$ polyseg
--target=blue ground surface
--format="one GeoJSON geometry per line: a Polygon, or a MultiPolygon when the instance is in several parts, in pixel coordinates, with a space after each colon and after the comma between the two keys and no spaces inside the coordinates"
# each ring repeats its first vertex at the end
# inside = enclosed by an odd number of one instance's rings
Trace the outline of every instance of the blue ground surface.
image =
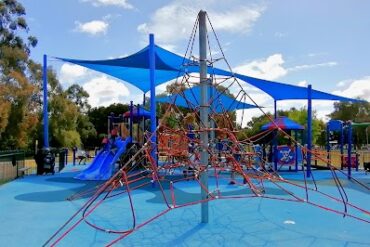
{"type": "MultiPolygon", "coordinates": [[[[370,246],[370,224],[341,216],[307,204],[258,198],[244,199],[217,200],[209,203],[210,213],[210,223],[200,224],[200,204],[173,210],[130,235],[117,244],[117,246],[350,246],[370,246]]],[[[78,192],[95,186],[101,182],[89,181],[81,181],[73,179],[80,167],[67,166],[63,173],[44,176],[28,176],[0,186],[0,246],[40,246],[87,200],[84,198],[70,202],[64,199],[78,192]]],[[[126,197],[116,197],[101,205],[91,218],[91,221],[110,229],[131,227],[132,223],[129,212],[129,205],[126,197]]],[[[102,246],[117,237],[117,235],[98,232],[83,223],[61,242],[59,246],[102,246]]],[[[145,188],[134,192],[134,202],[139,222],[155,215],[165,208],[158,192],[152,188],[145,188]]],[[[343,178],[346,190],[351,201],[368,210],[370,209],[370,192],[347,181],[343,178]]],[[[175,183],[177,196],[185,201],[198,197],[199,189],[194,181],[175,183]]],[[[316,171],[314,176],[319,182],[321,190],[338,196],[336,186],[328,179],[330,174],[326,171],[316,171]]],[[[226,180],[221,186],[226,193],[235,194],[246,192],[245,188],[229,185],[226,180]]],[[[312,195],[312,199],[341,210],[343,206],[320,196],[312,195]]],[[[285,197],[284,193],[267,183],[266,193],[285,197]]],[[[359,172],[353,175],[370,186],[370,175],[359,172]]],[[[301,180],[301,175],[294,173],[287,173],[282,176],[295,181],[301,180]]],[[[301,190],[290,188],[298,195],[303,195],[301,190]]],[[[362,213],[356,213],[360,216],[370,218],[362,213]]],[[[210,188],[213,182],[210,178],[210,188]]]]}

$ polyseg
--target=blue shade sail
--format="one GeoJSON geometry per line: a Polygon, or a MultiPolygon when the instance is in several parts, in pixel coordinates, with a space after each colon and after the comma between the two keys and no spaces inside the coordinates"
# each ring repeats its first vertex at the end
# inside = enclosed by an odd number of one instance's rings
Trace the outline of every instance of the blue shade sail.
{"type": "MultiPolygon", "coordinates": [[[[258,88],[266,93],[276,100],[307,100],[308,96],[308,91],[307,87],[298,86],[265,80],[252,77],[236,73],[232,73],[227,71],[215,68],[214,73],[218,75],[230,76],[234,76],[239,79],[249,84],[258,88]]],[[[312,89],[312,99],[317,100],[326,100],[343,101],[362,102],[362,100],[355,99],[336,95],[327,93],[312,89]]]]}
{"type": "MultiPolygon", "coordinates": [[[[234,111],[240,109],[258,108],[256,106],[242,102],[227,95],[221,92],[211,85],[209,88],[209,95],[210,99],[209,103],[210,107],[210,113],[222,113],[226,111],[234,111]]],[[[196,110],[198,110],[200,106],[200,98],[201,90],[200,86],[196,86],[191,88],[187,89],[182,92],[174,94],[169,96],[161,97],[157,97],[157,102],[174,104],[178,106],[184,107],[196,110]]]]}
{"type": "MultiPolygon", "coordinates": [[[[63,58],[57,58],[63,61],[73,63],[97,71],[107,74],[127,82],[137,87],[145,93],[150,90],[149,71],[149,48],[148,46],[136,53],[127,57],[115,59],[101,60],[82,60],[63,58]]],[[[183,57],[164,49],[159,46],[155,46],[155,62],[156,66],[155,81],[156,86],[182,76],[187,73],[195,73],[199,72],[198,63],[192,60],[183,57]]],[[[234,76],[247,83],[258,88],[271,96],[274,100],[290,100],[307,99],[307,88],[303,87],[260,79],[215,68],[208,67],[208,73],[226,76],[234,76]]],[[[316,90],[312,90],[312,99],[317,100],[325,100],[348,101],[359,102],[360,100],[334,95],[316,90]]]]}
{"type": "MultiPolygon", "coordinates": [[[[136,53],[127,57],[115,59],[103,60],[82,60],[63,58],[57,58],[63,61],[75,64],[97,71],[101,72],[125,81],[137,87],[145,93],[150,90],[149,71],[149,48],[148,46],[136,53]]],[[[155,65],[156,63],[155,82],[156,86],[181,76],[185,73],[185,69],[183,68],[183,64],[194,64],[194,62],[166,50],[156,45],[155,50],[155,65]]]]}

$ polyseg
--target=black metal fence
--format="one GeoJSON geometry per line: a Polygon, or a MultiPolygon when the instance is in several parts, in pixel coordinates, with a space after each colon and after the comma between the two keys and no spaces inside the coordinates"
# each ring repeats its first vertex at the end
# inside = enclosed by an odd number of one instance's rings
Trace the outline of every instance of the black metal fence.
{"type": "Polygon", "coordinates": [[[25,170],[25,152],[23,151],[0,151],[0,183],[4,183],[5,182],[19,177],[23,175],[25,170]]]}

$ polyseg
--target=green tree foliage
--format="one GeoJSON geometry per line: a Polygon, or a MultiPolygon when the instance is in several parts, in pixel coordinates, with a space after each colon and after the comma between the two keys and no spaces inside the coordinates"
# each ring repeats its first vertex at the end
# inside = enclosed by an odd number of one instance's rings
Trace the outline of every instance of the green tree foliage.
{"type": "MultiPolygon", "coordinates": [[[[122,104],[118,103],[119,104],[113,104],[107,107],[102,107],[104,106],[93,108],[88,112],[88,116],[91,122],[93,123],[98,136],[101,139],[102,135],[106,135],[108,130],[108,116],[112,113],[116,114],[117,115],[122,114],[128,111],[130,106],[126,104],[122,104]]],[[[98,139],[94,144],[96,146],[100,144],[98,139]]]]}
{"type": "MultiPolygon", "coordinates": [[[[26,12],[23,6],[15,0],[2,0],[0,3],[0,141],[0,149],[21,148],[32,147],[36,139],[42,140],[42,69],[41,65],[31,60],[30,57],[31,48],[37,45],[37,38],[28,35],[29,29],[24,17],[26,12]]],[[[81,144],[81,140],[86,141],[90,137],[95,135],[95,130],[85,114],[89,107],[87,100],[88,94],[79,86],[74,85],[65,92],[63,90],[53,70],[48,67],[48,77],[49,89],[48,87],[50,128],[51,144],[57,147],[61,146],[70,147],[81,144]]]]}
{"type": "MultiPolygon", "coordinates": [[[[325,138],[323,141],[322,139],[322,135],[325,131],[325,123],[321,120],[317,118],[316,111],[313,111],[312,128],[312,142],[313,144],[322,145],[325,143],[325,138]]],[[[306,108],[297,109],[292,107],[289,111],[285,112],[280,112],[284,115],[287,116],[294,121],[304,126],[306,131],[307,129],[307,125],[308,121],[307,110],[306,108]]]]}
{"type": "Polygon", "coordinates": [[[80,146],[81,144],[80,136],[76,130],[77,127],[78,111],[77,107],[70,101],[67,98],[64,94],[59,94],[51,97],[49,105],[50,109],[50,120],[49,124],[52,140],[51,144],[54,146],[69,146],[69,140],[66,140],[65,134],[68,132],[70,136],[74,136],[73,146],[75,145],[80,146]]]}
{"type": "Polygon", "coordinates": [[[80,85],[73,85],[65,91],[63,91],[58,80],[57,80],[56,75],[50,68],[48,71],[48,80],[50,85],[49,92],[49,115],[50,121],[49,125],[52,145],[58,147],[63,147],[84,146],[88,145],[90,140],[96,138],[96,131],[93,125],[89,120],[89,118],[85,112],[84,114],[84,108],[90,108],[87,102],[88,94],[80,85]]]}
{"type": "Polygon", "coordinates": [[[348,102],[335,102],[334,105],[334,111],[328,116],[332,119],[341,120],[345,121],[350,120],[354,122],[370,122],[370,103],[365,101],[363,102],[354,103],[348,102]]]}
{"type": "Polygon", "coordinates": [[[85,147],[93,144],[91,144],[97,137],[97,133],[93,124],[91,123],[87,114],[91,107],[88,103],[89,94],[83,89],[83,87],[77,84],[72,84],[66,91],[67,98],[73,102],[77,107],[78,111],[77,122],[77,126],[76,130],[77,130],[80,136],[81,140],[85,147]]]}
{"type": "MultiPolygon", "coordinates": [[[[253,136],[261,132],[261,127],[266,123],[270,122],[270,119],[273,119],[273,115],[271,113],[267,113],[268,116],[262,115],[257,117],[253,117],[251,121],[247,123],[247,127],[238,134],[238,138],[243,139],[253,136]]],[[[298,109],[294,108],[289,109],[291,110],[283,111],[278,111],[278,116],[286,116],[298,123],[302,125],[307,129],[307,109],[305,108],[298,109]]],[[[325,138],[322,137],[322,133],[324,133],[325,129],[325,125],[323,121],[317,118],[316,114],[314,111],[313,114],[312,128],[313,136],[313,143],[319,145],[323,145],[325,142],[325,138]]],[[[284,143],[288,141],[280,135],[279,142],[284,143]]],[[[303,140],[305,140],[305,136],[303,136],[303,140]]]]}
{"type": "Polygon", "coordinates": [[[88,103],[89,94],[83,88],[83,87],[77,84],[74,84],[70,86],[66,91],[68,99],[69,99],[77,105],[80,112],[85,113],[87,113],[91,108],[91,107],[88,103]]]}
{"type": "Polygon", "coordinates": [[[247,124],[247,127],[240,131],[237,135],[238,139],[243,140],[253,136],[260,132],[261,132],[261,128],[262,126],[270,121],[269,118],[273,119],[273,116],[269,113],[266,114],[269,116],[263,115],[261,115],[257,117],[252,117],[251,122],[250,120],[247,124]]]}
{"type": "Polygon", "coordinates": [[[99,146],[94,144],[97,138],[97,132],[94,125],[90,120],[87,114],[79,114],[77,120],[77,130],[80,136],[81,140],[81,141],[85,147],[88,147],[99,146]]]}
{"type": "Polygon", "coordinates": [[[0,96],[0,138],[1,136],[0,148],[22,148],[30,145],[29,134],[35,131],[39,120],[37,112],[33,110],[32,97],[37,91],[37,87],[29,82],[28,64],[32,62],[29,58],[30,48],[37,44],[37,39],[31,36],[27,36],[29,30],[26,22],[24,18],[25,14],[25,10],[21,4],[14,0],[5,0],[0,2],[0,96]],[[24,42],[25,37],[29,42],[24,42]]]}

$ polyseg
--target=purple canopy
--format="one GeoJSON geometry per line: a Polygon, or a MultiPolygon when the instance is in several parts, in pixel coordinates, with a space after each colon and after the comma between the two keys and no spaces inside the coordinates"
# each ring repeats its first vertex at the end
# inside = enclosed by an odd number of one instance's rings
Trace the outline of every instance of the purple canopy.
{"type": "Polygon", "coordinates": [[[303,126],[288,118],[289,117],[281,116],[283,117],[278,117],[274,122],[270,122],[262,126],[260,130],[275,129],[277,128],[276,125],[280,128],[284,130],[303,130],[304,128],[304,126],[303,126]]]}
{"type": "MultiPolygon", "coordinates": [[[[133,117],[136,118],[150,118],[150,112],[147,110],[139,106],[140,107],[134,107],[133,110],[133,117]]],[[[129,118],[131,113],[132,112],[128,111],[123,114],[124,119],[125,118],[129,118]]]]}

